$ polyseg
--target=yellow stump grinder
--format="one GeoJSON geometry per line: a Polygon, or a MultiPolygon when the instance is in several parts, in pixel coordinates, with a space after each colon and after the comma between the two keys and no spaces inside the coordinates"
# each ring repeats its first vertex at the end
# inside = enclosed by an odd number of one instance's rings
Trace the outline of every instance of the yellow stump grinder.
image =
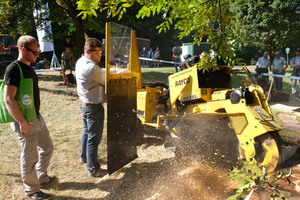
{"type": "Polygon", "coordinates": [[[268,172],[275,170],[286,157],[283,153],[279,132],[282,128],[275,122],[262,88],[254,83],[244,88],[232,89],[231,74],[231,68],[227,66],[219,66],[203,71],[197,66],[198,56],[190,57],[184,64],[183,70],[169,76],[169,84],[157,82],[143,85],[137,43],[134,31],[127,27],[115,24],[106,24],[106,47],[105,51],[106,61],[106,80],[107,104],[108,170],[110,174],[119,169],[137,157],[136,143],[137,133],[137,120],[144,126],[152,126],[166,133],[165,142],[165,147],[182,156],[187,156],[191,152],[197,152],[199,156],[212,163],[220,163],[230,167],[239,159],[243,158],[249,161],[254,159],[258,164],[267,168],[268,172]],[[112,73],[112,67],[125,68],[117,73],[112,73]]]}

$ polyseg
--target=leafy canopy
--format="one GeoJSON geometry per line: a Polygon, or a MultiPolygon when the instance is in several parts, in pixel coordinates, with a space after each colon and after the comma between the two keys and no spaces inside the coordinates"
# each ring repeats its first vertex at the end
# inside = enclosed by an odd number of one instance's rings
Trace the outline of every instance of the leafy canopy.
{"type": "Polygon", "coordinates": [[[271,52],[278,50],[287,46],[295,46],[295,41],[299,41],[300,37],[300,32],[299,34],[300,26],[300,0],[289,0],[285,1],[279,0],[271,0],[267,1],[263,0],[234,0],[231,5],[231,10],[236,13],[237,23],[239,28],[237,34],[240,38],[245,43],[259,47],[265,50],[269,50],[271,52]]]}
{"type": "Polygon", "coordinates": [[[80,15],[84,18],[88,15],[95,14],[92,10],[101,8],[103,4],[103,10],[107,12],[108,16],[114,17],[118,16],[119,20],[126,13],[127,9],[137,3],[143,5],[136,16],[138,18],[143,18],[157,15],[161,15],[164,21],[156,27],[159,32],[167,32],[171,26],[179,30],[179,40],[186,36],[192,35],[195,43],[199,45],[204,36],[208,36],[209,43],[211,43],[217,50],[219,56],[227,61],[232,61],[229,58],[234,58],[235,56],[233,45],[234,45],[234,36],[232,26],[233,16],[229,8],[230,0],[199,0],[197,1],[189,0],[111,0],[105,1],[97,0],[77,0],[78,7],[81,11],[80,15]]]}

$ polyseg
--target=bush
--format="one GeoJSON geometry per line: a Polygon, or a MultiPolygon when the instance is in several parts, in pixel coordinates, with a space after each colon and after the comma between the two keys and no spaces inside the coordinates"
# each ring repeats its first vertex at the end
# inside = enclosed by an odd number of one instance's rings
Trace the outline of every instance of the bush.
{"type": "Polygon", "coordinates": [[[244,63],[245,62],[248,65],[255,65],[258,58],[262,56],[262,52],[256,47],[252,46],[245,46],[236,50],[236,55],[238,58],[242,58],[244,63]]]}

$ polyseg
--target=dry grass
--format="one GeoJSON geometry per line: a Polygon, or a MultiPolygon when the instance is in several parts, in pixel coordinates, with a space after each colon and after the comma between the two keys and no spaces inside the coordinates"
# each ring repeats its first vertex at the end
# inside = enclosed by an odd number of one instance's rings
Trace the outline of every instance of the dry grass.
{"type": "MultiPolygon", "coordinates": [[[[79,163],[80,141],[82,130],[81,112],[75,86],[61,86],[62,80],[58,72],[39,72],[41,99],[41,113],[44,117],[52,138],[55,148],[49,169],[49,175],[55,175],[59,178],[59,182],[56,187],[47,191],[55,196],[51,199],[127,199],[207,199],[219,199],[227,193],[231,191],[231,187],[226,177],[226,173],[221,171],[217,177],[215,170],[196,162],[181,167],[174,158],[174,154],[165,150],[162,145],[162,138],[158,134],[145,139],[143,145],[138,148],[138,152],[139,158],[113,175],[100,178],[92,178],[88,176],[86,165],[79,163]],[[217,180],[224,182],[224,184],[219,184],[217,180]],[[211,181],[213,177],[217,181],[211,181]]],[[[0,156],[0,199],[24,199],[24,190],[21,179],[19,158],[20,154],[20,147],[15,133],[10,130],[9,124],[0,124],[0,143],[1,147],[0,156]]],[[[102,166],[106,168],[106,136],[104,133],[99,149],[99,156],[102,166]]]]}

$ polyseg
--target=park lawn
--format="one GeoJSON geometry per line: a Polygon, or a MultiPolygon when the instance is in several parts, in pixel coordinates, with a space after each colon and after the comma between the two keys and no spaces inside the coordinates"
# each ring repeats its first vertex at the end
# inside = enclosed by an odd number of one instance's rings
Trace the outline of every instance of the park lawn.
{"type": "MultiPolygon", "coordinates": [[[[168,76],[174,73],[175,73],[175,71],[174,67],[168,67],[164,68],[142,68],[143,77],[143,81],[146,82],[151,82],[160,81],[166,83],[168,83],[168,76]]],[[[290,92],[291,90],[291,80],[289,79],[284,78],[283,81],[283,90],[286,92],[290,92]]],[[[244,87],[242,83],[234,76],[232,74],[232,87],[235,88],[244,87]]],[[[286,75],[291,75],[292,71],[292,68],[288,67],[286,70],[286,75]]],[[[247,66],[250,72],[255,72],[255,66],[247,66]]],[[[241,75],[243,80],[247,78],[246,75],[241,75]]],[[[237,67],[234,67],[234,69],[241,69],[241,67],[237,67]]],[[[272,79],[270,76],[269,80],[269,84],[270,83],[272,79]]],[[[296,94],[300,94],[299,93],[298,89],[296,94]]]]}
{"type": "Polygon", "coordinates": [[[175,73],[175,69],[176,68],[172,67],[164,68],[142,68],[143,83],[144,82],[161,82],[168,83],[168,76],[169,76],[174,73],[175,73]]]}
{"type": "MultiPolygon", "coordinates": [[[[59,72],[38,72],[41,95],[41,113],[45,120],[51,135],[55,148],[54,154],[49,169],[49,174],[58,176],[60,182],[59,187],[50,190],[50,193],[57,195],[55,199],[86,199],[105,198],[105,193],[90,192],[85,187],[97,189],[97,184],[99,184],[99,179],[93,179],[88,176],[88,172],[85,165],[79,163],[80,142],[82,128],[81,113],[79,107],[79,100],[77,94],[75,85],[65,86],[62,85],[63,82],[59,72]]],[[[20,150],[19,144],[15,133],[10,130],[9,124],[0,124],[0,143],[1,147],[0,156],[0,199],[18,199],[22,198],[24,194],[24,190],[21,179],[19,162],[20,150]]],[[[175,68],[142,68],[144,82],[152,82],[159,81],[167,83],[167,77],[175,72],[175,68]]],[[[99,149],[99,155],[103,165],[106,161],[106,136],[104,133],[99,149]]],[[[235,88],[239,87],[237,80],[233,80],[235,88]]],[[[106,125],[103,132],[106,133],[106,125]]]]}

